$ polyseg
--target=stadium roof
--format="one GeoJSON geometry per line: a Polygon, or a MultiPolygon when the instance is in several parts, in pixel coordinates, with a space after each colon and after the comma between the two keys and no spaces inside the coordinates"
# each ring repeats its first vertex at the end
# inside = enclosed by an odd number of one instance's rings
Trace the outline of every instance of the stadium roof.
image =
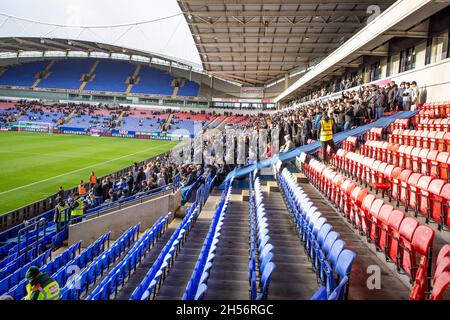
{"type": "Polygon", "coordinates": [[[305,69],[315,64],[334,50],[365,26],[367,21],[372,15],[383,11],[392,4],[395,0],[250,0],[243,1],[204,0],[177,0],[188,23],[201,58],[205,70],[212,74],[245,84],[256,85],[265,84],[299,68],[305,69]]]}
{"type": "MultiPolygon", "coordinates": [[[[0,38],[0,57],[10,58],[12,54],[18,57],[55,57],[62,56],[58,52],[71,56],[78,56],[69,54],[74,53],[78,54],[83,53],[88,57],[93,53],[97,53],[96,57],[102,54],[106,57],[111,57],[111,55],[116,55],[125,59],[130,59],[137,56],[137,60],[141,59],[149,62],[155,59],[161,60],[173,65],[189,69],[193,68],[190,62],[179,59],[175,59],[161,54],[157,54],[141,50],[134,49],[97,42],[68,39],[40,38],[28,37],[7,37],[5,38],[0,38]]],[[[201,71],[199,68],[195,71],[201,71]]]]}
{"type": "Polygon", "coordinates": [[[386,10],[335,51],[331,53],[322,61],[283,92],[274,100],[277,102],[283,102],[293,98],[299,97],[308,90],[328,81],[335,75],[342,75],[346,68],[357,70],[363,62],[363,56],[389,56],[389,51],[387,47],[388,41],[396,37],[428,38],[428,24],[426,19],[449,5],[450,0],[400,0],[386,10]]]}

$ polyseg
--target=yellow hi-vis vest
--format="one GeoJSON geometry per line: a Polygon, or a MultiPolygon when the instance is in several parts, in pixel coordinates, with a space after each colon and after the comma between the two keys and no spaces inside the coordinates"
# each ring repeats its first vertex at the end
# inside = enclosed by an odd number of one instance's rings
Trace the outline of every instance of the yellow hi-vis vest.
{"type": "Polygon", "coordinates": [[[84,203],[83,199],[80,198],[75,201],[78,203],[78,206],[72,210],[71,215],[72,217],[77,216],[82,216],[84,212],[84,203]]]}
{"type": "MultiPolygon", "coordinates": [[[[60,217],[60,222],[65,222],[66,218],[66,214],[68,219],[71,217],[69,217],[70,211],[70,207],[67,203],[63,206],[62,206],[59,204],[57,205],[55,209],[58,210],[60,217]]],[[[55,217],[54,222],[57,222],[56,219],[57,216],[55,212],[55,217]]]]}
{"type": "MultiPolygon", "coordinates": [[[[59,300],[60,298],[60,289],[59,284],[55,281],[53,281],[44,287],[39,287],[37,290],[39,291],[38,300],[59,300]]],[[[31,295],[35,290],[36,292],[36,288],[30,284],[27,284],[26,288],[27,292],[27,296],[26,296],[25,300],[29,300],[31,299],[31,295]]]]}
{"type": "Polygon", "coordinates": [[[333,130],[332,132],[333,126],[333,121],[330,119],[327,121],[323,119],[322,119],[320,123],[321,125],[320,137],[320,141],[328,141],[333,139],[333,130]]]}

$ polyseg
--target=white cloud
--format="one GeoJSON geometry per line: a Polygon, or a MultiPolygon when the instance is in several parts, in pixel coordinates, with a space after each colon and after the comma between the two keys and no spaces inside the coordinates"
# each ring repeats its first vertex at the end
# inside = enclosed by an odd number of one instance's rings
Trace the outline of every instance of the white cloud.
{"type": "Polygon", "coordinates": [[[69,0],[1,0],[0,5],[0,13],[46,23],[76,26],[107,26],[142,22],[177,15],[171,18],[151,23],[123,27],[86,29],[69,27],[58,27],[17,20],[10,18],[5,22],[5,17],[0,15],[0,37],[24,36],[37,37],[70,38],[83,40],[103,42],[147,51],[189,61],[196,64],[202,64],[199,55],[188,26],[175,0],[69,0]]]}

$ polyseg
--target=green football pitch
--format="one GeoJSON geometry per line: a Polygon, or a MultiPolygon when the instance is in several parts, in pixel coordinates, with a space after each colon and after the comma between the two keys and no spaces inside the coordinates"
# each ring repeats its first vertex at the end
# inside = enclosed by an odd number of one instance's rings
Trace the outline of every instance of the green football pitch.
{"type": "Polygon", "coordinates": [[[134,162],[140,161],[165,152],[176,146],[177,142],[120,138],[80,136],[73,135],[6,132],[0,132],[0,215],[44,198],[57,192],[58,188],[62,185],[66,190],[77,185],[81,179],[88,180],[91,171],[95,172],[97,176],[102,176],[129,166],[134,162]]]}

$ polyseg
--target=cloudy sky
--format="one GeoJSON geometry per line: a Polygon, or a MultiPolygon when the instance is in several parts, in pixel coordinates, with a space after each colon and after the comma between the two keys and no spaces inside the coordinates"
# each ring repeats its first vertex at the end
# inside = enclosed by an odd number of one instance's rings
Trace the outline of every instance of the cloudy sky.
{"type": "Polygon", "coordinates": [[[170,56],[197,64],[201,64],[200,58],[186,22],[175,0],[35,0],[0,0],[0,37],[21,36],[28,36],[58,38],[68,38],[101,42],[139,49],[170,56]],[[41,24],[29,21],[23,21],[13,18],[9,18],[4,14],[39,22],[61,25],[65,27],[41,24]],[[173,17],[149,23],[140,23],[171,16],[173,17]],[[93,28],[99,26],[116,26],[122,24],[133,24],[125,26],[93,28]],[[77,26],[88,26],[92,28],[81,28],[77,26]]]}

